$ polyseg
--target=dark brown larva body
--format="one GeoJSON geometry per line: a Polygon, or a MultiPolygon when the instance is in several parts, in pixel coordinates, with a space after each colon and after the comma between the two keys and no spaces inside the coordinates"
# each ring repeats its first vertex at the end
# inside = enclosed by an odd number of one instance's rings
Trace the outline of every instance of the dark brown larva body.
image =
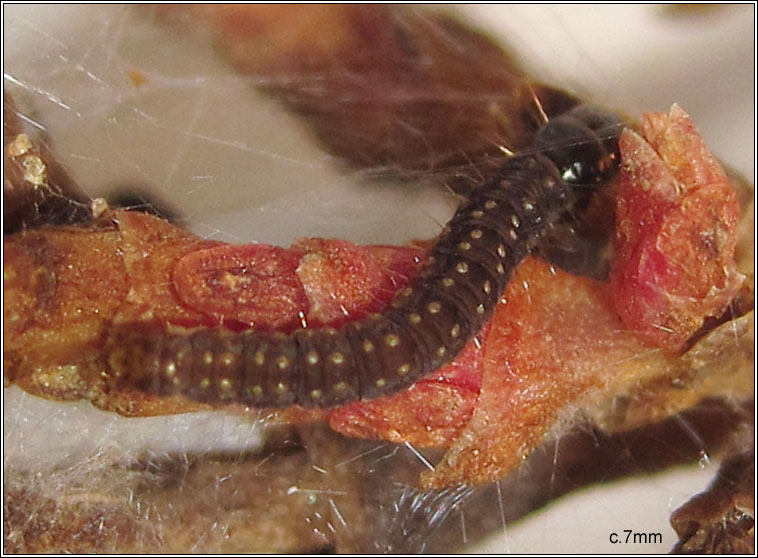
{"type": "Polygon", "coordinates": [[[169,332],[159,326],[141,323],[115,324],[108,342],[108,380],[114,389],[129,388],[162,395],[179,393],[199,402],[238,403],[255,407],[278,407],[292,405],[331,407],[359,399],[380,397],[399,391],[453,359],[490,317],[512,271],[533,246],[543,231],[569,210],[594,185],[602,183],[615,169],[619,123],[615,116],[582,105],[546,124],[537,134],[533,152],[514,156],[504,164],[495,180],[475,190],[469,200],[460,207],[433,249],[415,281],[397,294],[388,310],[338,329],[303,329],[289,335],[256,331],[232,332],[222,328],[206,328],[191,332],[169,332]]]}

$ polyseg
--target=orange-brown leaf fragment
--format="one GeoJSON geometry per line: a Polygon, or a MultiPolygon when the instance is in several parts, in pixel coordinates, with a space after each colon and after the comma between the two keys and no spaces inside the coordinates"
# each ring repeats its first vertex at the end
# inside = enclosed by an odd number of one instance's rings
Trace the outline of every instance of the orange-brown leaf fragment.
{"type": "Polygon", "coordinates": [[[171,323],[193,326],[201,324],[212,325],[214,320],[206,313],[182,304],[175,290],[172,278],[173,268],[178,260],[191,252],[220,245],[221,243],[200,239],[188,232],[184,231],[161,219],[138,212],[119,211],[116,218],[122,239],[123,258],[126,268],[130,288],[126,301],[130,305],[127,310],[131,317],[135,318],[145,312],[171,323]]]}
{"type": "Polygon", "coordinates": [[[95,377],[100,370],[99,360],[104,325],[113,319],[127,292],[128,286],[124,280],[125,271],[120,252],[120,234],[111,228],[85,230],[72,227],[42,228],[4,237],[4,311],[3,328],[4,350],[4,379],[6,383],[14,382],[33,394],[59,399],[79,399],[85,396],[88,387],[83,377],[95,377]]]}
{"type": "Polygon", "coordinates": [[[723,171],[708,150],[689,116],[675,104],[669,114],[649,113],[643,116],[642,136],[625,129],[620,140],[620,149],[623,163],[617,200],[616,255],[612,271],[615,305],[626,326],[635,331],[648,343],[674,350],[679,349],[702,325],[706,317],[720,315],[737,293],[742,283],[742,276],[736,271],[735,254],[739,208],[736,194],[723,171]]]}
{"type": "Polygon", "coordinates": [[[305,293],[296,273],[301,254],[296,251],[260,244],[224,245],[193,251],[179,259],[173,269],[173,281],[177,294],[183,303],[192,308],[214,317],[218,323],[233,321],[261,329],[289,329],[293,327],[298,316],[308,305],[305,293]]]}
{"type": "Polygon", "coordinates": [[[520,265],[505,292],[507,302],[499,306],[493,318],[485,344],[481,393],[470,422],[435,469],[422,477],[422,485],[427,488],[464,484],[478,484],[494,480],[518,466],[552,429],[599,393],[607,396],[667,364],[660,351],[644,351],[632,332],[624,330],[614,309],[608,290],[603,283],[555,270],[545,262],[530,257],[520,265]]]}

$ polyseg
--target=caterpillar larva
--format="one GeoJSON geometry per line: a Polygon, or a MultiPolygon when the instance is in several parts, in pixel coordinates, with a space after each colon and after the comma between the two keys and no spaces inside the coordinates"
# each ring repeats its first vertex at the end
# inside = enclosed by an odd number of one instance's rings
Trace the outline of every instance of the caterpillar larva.
{"type": "Polygon", "coordinates": [[[217,326],[189,332],[169,332],[157,325],[138,322],[115,324],[107,343],[108,379],[112,389],[135,389],[159,395],[182,394],[194,400],[215,403],[237,403],[255,407],[278,407],[292,405],[330,407],[356,400],[386,396],[404,388],[453,359],[491,315],[512,272],[547,227],[558,220],[595,186],[607,180],[617,167],[617,142],[621,122],[612,114],[582,105],[548,122],[538,131],[532,151],[507,159],[494,180],[478,188],[458,210],[431,251],[416,280],[396,294],[386,311],[339,328],[303,329],[289,335],[250,330],[236,333],[217,326]]]}

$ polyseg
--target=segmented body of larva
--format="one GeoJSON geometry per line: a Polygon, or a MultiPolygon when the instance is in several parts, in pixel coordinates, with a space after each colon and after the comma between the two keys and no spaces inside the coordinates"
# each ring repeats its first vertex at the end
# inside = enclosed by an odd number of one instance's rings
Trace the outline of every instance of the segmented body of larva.
{"type": "Polygon", "coordinates": [[[404,388],[453,359],[490,317],[514,268],[533,247],[542,233],[576,205],[577,201],[608,179],[617,167],[617,141],[621,125],[614,115],[582,105],[546,123],[537,134],[532,151],[507,159],[494,180],[478,188],[457,211],[430,252],[416,280],[396,294],[387,310],[339,328],[301,329],[289,335],[251,330],[236,333],[220,327],[173,333],[153,323],[122,323],[114,325],[107,344],[108,380],[112,389],[135,389],[159,395],[181,394],[196,401],[215,403],[234,403],[257,407],[279,407],[293,405],[331,407],[357,400],[386,396],[404,388]]]}

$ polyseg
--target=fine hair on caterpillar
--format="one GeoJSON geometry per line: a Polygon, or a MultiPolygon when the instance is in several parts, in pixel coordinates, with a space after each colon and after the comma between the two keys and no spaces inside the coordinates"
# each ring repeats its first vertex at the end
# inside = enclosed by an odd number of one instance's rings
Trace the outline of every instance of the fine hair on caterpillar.
{"type": "Polygon", "coordinates": [[[157,395],[181,394],[199,402],[237,404],[263,408],[293,405],[327,407],[389,395],[407,387],[453,359],[489,319],[513,270],[534,246],[541,234],[614,173],[618,164],[617,142],[621,124],[614,114],[581,105],[543,124],[530,151],[509,158],[491,181],[475,189],[467,201],[461,205],[432,249],[414,281],[397,293],[386,311],[338,328],[300,329],[291,334],[250,330],[235,333],[220,326],[176,333],[155,322],[128,322],[113,324],[106,346],[107,378],[111,389],[133,389],[157,395]]]}

